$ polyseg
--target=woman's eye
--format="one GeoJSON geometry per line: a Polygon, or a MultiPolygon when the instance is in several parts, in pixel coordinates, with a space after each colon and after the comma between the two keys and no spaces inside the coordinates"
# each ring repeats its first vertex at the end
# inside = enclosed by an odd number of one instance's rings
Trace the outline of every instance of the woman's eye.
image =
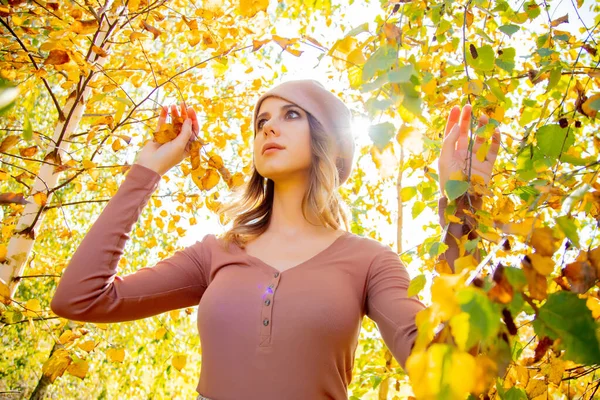
{"type": "Polygon", "coordinates": [[[291,116],[290,115],[294,118],[300,117],[300,115],[297,111],[291,110],[289,110],[287,114],[287,116],[291,116]]]}
{"type": "Polygon", "coordinates": [[[266,121],[266,119],[262,119],[258,121],[257,125],[257,129],[261,129],[266,121]]]}

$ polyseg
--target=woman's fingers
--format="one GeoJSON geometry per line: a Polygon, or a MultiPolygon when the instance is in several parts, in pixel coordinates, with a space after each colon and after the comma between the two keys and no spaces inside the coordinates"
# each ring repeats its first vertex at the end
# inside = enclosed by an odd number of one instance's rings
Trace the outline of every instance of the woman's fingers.
{"type": "Polygon", "coordinates": [[[440,159],[440,163],[444,165],[448,165],[451,161],[454,156],[456,142],[459,136],[459,124],[453,124],[455,125],[451,128],[443,142],[441,152],[440,159]]]}
{"type": "Polygon", "coordinates": [[[467,150],[469,142],[469,134],[471,119],[471,113],[472,107],[468,104],[463,107],[460,117],[459,124],[459,135],[457,143],[457,149],[467,150]]]}
{"type": "Polygon", "coordinates": [[[500,129],[496,128],[492,136],[492,143],[488,152],[487,156],[487,160],[493,165],[497,157],[499,150],[501,140],[501,136],[500,129]]]}
{"type": "Polygon", "coordinates": [[[446,125],[444,134],[444,138],[447,137],[453,126],[457,124],[459,120],[460,114],[460,107],[458,106],[454,106],[451,110],[447,120],[447,124],[446,125]]]}
{"type": "Polygon", "coordinates": [[[158,121],[157,126],[157,130],[161,130],[160,129],[165,122],[168,115],[168,108],[165,106],[161,106],[161,110],[160,112],[158,121]]]}

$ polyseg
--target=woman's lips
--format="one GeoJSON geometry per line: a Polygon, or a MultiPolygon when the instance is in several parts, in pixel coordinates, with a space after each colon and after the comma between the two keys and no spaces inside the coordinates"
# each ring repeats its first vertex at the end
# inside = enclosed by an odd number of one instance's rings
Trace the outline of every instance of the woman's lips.
{"type": "Polygon", "coordinates": [[[268,154],[276,151],[283,150],[278,148],[273,147],[268,149],[262,154],[268,154]]]}

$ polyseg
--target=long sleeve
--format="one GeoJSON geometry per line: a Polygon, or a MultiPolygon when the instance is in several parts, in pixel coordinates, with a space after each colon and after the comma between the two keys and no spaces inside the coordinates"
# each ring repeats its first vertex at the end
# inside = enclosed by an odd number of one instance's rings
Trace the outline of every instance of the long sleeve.
{"type": "Polygon", "coordinates": [[[374,259],[370,267],[367,283],[367,316],[376,322],[384,341],[399,364],[404,368],[406,361],[409,356],[417,334],[417,328],[415,322],[416,314],[426,307],[415,298],[409,298],[407,294],[410,278],[404,266],[395,252],[387,247],[374,259]]]}
{"type": "Polygon", "coordinates": [[[201,242],[176,252],[170,257],[160,261],[154,266],[140,269],[134,273],[121,277],[117,276],[118,264],[132,228],[160,181],[160,175],[154,171],[138,164],[133,164],[121,186],[92,226],[73,255],[63,274],[51,303],[51,309],[57,315],[78,321],[95,322],[116,322],[140,319],[174,309],[197,305],[207,285],[207,279],[204,270],[203,242],[201,242]]]}

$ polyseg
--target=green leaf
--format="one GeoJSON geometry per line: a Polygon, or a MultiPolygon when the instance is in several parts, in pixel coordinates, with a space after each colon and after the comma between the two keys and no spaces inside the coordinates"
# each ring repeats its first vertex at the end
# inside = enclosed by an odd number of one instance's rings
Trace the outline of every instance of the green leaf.
{"type": "Polygon", "coordinates": [[[516,291],[520,291],[524,288],[527,283],[527,280],[522,270],[518,268],[512,267],[504,267],[504,273],[507,279],[511,285],[516,291]]]}
{"type": "Polygon", "coordinates": [[[24,115],[23,132],[23,136],[25,140],[31,140],[32,138],[32,126],[31,121],[28,114],[25,113],[24,115]]]}
{"type": "Polygon", "coordinates": [[[590,310],[586,305],[586,300],[579,298],[577,294],[561,290],[549,295],[547,301],[539,310],[533,324],[534,330],[539,337],[547,336],[553,340],[560,339],[559,346],[565,350],[565,358],[575,362],[589,365],[600,363],[600,344],[596,335],[597,325],[590,310]]]}
{"type": "Polygon", "coordinates": [[[413,65],[409,64],[410,65],[405,65],[395,70],[388,73],[388,81],[394,83],[409,82],[411,77],[415,72],[413,65]]]}
{"type": "Polygon", "coordinates": [[[499,397],[503,400],[528,400],[528,399],[527,395],[523,389],[516,387],[512,387],[501,396],[499,397]]]}
{"type": "Polygon", "coordinates": [[[498,28],[499,30],[509,36],[511,36],[518,31],[519,31],[520,27],[517,25],[510,24],[506,25],[503,25],[498,28]]]}
{"type": "Polygon", "coordinates": [[[498,57],[495,62],[497,66],[501,68],[510,73],[514,70],[515,66],[515,61],[514,61],[516,54],[516,50],[511,47],[502,49],[501,53],[498,57]]]}
{"type": "Polygon", "coordinates": [[[500,326],[500,319],[496,307],[480,289],[468,288],[457,292],[457,300],[460,305],[461,310],[469,314],[470,328],[466,347],[470,348],[478,342],[482,340],[484,341],[495,336],[500,326]]]}
{"type": "Polygon", "coordinates": [[[491,78],[486,81],[487,86],[491,89],[490,90],[499,101],[504,102],[506,101],[506,98],[500,86],[499,80],[495,78],[491,78]]]}
{"type": "Polygon", "coordinates": [[[410,282],[407,292],[407,296],[410,297],[417,295],[425,286],[427,281],[426,277],[424,274],[420,274],[412,279],[410,282]]]}
{"type": "Polygon", "coordinates": [[[401,190],[400,195],[403,202],[409,201],[410,199],[414,197],[417,193],[416,187],[403,187],[401,190]]]}
{"type": "Polygon", "coordinates": [[[579,238],[576,225],[572,218],[566,215],[556,218],[556,222],[563,232],[567,237],[576,247],[580,248],[579,238]]]}
{"type": "Polygon", "coordinates": [[[481,71],[492,71],[494,67],[495,60],[495,56],[493,48],[489,45],[485,45],[476,49],[477,58],[474,58],[472,52],[467,52],[467,63],[471,66],[476,70],[481,71]]]}
{"type": "Polygon", "coordinates": [[[426,208],[426,204],[425,203],[420,201],[416,201],[413,206],[412,209],[412,218],[414,219],[426,208]]]}
{"type": "Polygon", "coordinates": [[[568,130],[559,126],[558,124],[552,124],[543,126],[537,130],[536,135],[537,143],[539,148],[543,154],[554,159],[557,159],[561,152],[566,152],[574,142],[574,134],[567,135],[568,130]]]}
{"type": "Polygon", "coordinates": [[[354,28],[345,35],[345,37],[355,36],[361,33],[370,31],[369,30],[368,27],[368,23],[364,23],[354,28]]]}
{"type": "Polygon", "coordinates": [[[446,251],[449,247],[449,246],[444,243],[437,241],[439,242],[433,242],[431,246],[428,253],[431,257],[436,257],[440,255],[446,251]]]}
{"type": "Polygon", "coordinates": [[[468,191],[469,183],[465,181],[450,180],[446,181],[445,190],[447,197],[450,201],[454,200],[462,195],[468,191]]]}
{"type": "Polygon", "coordinates": [[[392,46],[387,45],[378,48],[371,56],[367,61],[363,67],[362,78],[364,82],[368,81],[375,76],[378,71],[384,71],[388,69],[393,65],[394,65],[397,59],[397,49],[392,46]]]}
{"type": "Polygon", "coordinates": [[[588,106],[593,109],[597,111],[599,111],[600,109],[600,98],[595,100],[591,102],[590,102],[588,106]]]}
{"type": "Polygon", "coordinates": [[[546,93],[547,93],[556,86],[559,82],[562,75],[561,73],[562,71],[560,66],[558,66],[558,67],[551,70],[550,75],[548,82],[547,88],[546,89],[546,93]]]}
{"type": "Polygon", "coordinates": [[[381,151],[386,147],[395,134],[396,130],[395,126],[389,122],[385,122],[376,125],[372,125],[369,129],[369,136],[376,147],[381,151]]]}

